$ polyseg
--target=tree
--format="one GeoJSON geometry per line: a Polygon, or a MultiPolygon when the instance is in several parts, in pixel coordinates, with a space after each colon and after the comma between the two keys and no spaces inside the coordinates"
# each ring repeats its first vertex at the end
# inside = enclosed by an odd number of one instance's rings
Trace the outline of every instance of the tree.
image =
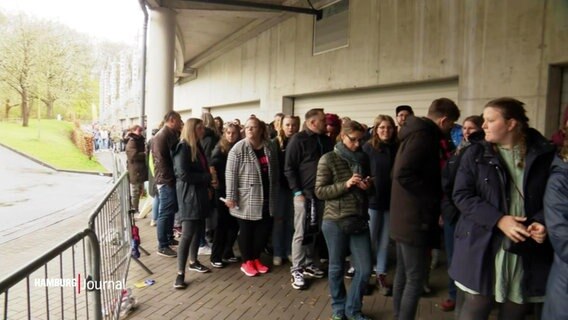
{"type": "Polygon", "coordinates": [[[10,23],[2,25],[3,29],[0,39],[0,79],[19,94],[20,100],[22,123],[24,127],[28,126],[30,110],[29,103],[33,94],[32,90],[33,84],[37,81],[33,78],[37,73],[37,63],[39,60],[39,52],[38,43],[41,37],[41,26],[24,15],[20,15],[14,18],[14,23],[10,23]]]}
{"type": "Polygon", "coordinates": [[[43,52],[40,70],[40,80],[43,85],[38,92],[38,97],[46,106],[48,118],[53,118],[53,110],[55,102],[64,98],[68,98],[75,92],[83,91],[88,85],[89,79],[88,79],[93,60],[90,54],[92,51],[85,36],[79,34],[62,25],[51,23],[46,24],[45,35],[42,40],[41,47],[43,52]]]}

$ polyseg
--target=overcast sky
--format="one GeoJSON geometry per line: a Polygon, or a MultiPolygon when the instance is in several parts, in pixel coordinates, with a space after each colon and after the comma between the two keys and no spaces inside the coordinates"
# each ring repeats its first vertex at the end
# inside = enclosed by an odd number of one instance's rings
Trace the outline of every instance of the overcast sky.
{"type": "Polygon", "coordinates": [[[138,0],[0,0],[0,10],[6,12],[13,13],[24,12],[30,15],[62,23],[80,32],[89,34],[99,38],[118,42],[133,43],[138,33],[142,28],[143,20],[143,14],[139,5],[138,0]]]}

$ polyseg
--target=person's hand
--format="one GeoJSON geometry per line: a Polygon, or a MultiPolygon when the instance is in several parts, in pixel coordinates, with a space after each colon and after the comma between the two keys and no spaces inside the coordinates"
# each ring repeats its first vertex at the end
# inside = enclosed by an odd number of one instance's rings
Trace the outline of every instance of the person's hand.
{"type": "Polygon", "coordinates": [[[525,241],[529,237],[532,235],[527,231],[527,228],[520,222],[524,222],[526,219],[526,217],[518,217],[510,215],[505,215],[498,221],[497,226],[506,236],[516,243],[525,241]]]}
{"type": "Polygon", "coordinates": [[[227,200],[226,199],[225,204],[229,209],[233,209],[233,208],[237,207],[237,202],[234,200],[227,200]]]}
{"type": "Polygon", "coordinates": [[[295,198],[292,200],[296,201],[305,202],[305,198],[303,194],[301,194],[293,197],[295,198]]]}
{"type": "Polygon", "coordinates": [[[535,241],[540,244],[543,243],[546,238],[547,234],[546,227],[540,223],[536,222],[532,222],[528,227],[526,231],[530,233],[530,237],[535,241]]]}
{"type": "Polygon", "coordinates": [[[372,181],[371,181],[368,176],[367,178],[361,180],[357,185],[357,187],[363,190],[366,190],[370,188],[371,187],[372,181]]]}
{"type": "Polygon", "coordinates": [[[443,215],[440,215],[438,221],[438,225],[441,227],[445,226],[444,225],[444,220],[442,216],[443,215]]]}
{"type": "Polygon", "coordinates": [[[352,186],[356,186],[362,181],[362,177],[358,174],[354,173],[350,179],[345,182],[346,189],[347,188],[351,188],[352,186]]]}
{"type": "Polygon", "coordinates": [[[211,185],[214,189],[218,189],[219,187],[219,181],[217,179],[213,179],[212,178],[211,185]]]}

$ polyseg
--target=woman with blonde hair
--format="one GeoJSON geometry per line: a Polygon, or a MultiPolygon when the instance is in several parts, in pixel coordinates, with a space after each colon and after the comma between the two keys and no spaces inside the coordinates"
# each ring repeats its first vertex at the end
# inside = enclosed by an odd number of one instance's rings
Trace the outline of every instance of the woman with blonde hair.
{"type": "Polygon", "coordinates": [[[277,266],[281,265],[284,259],[291,255],[291,245],[293,230],[293,219],[294,215],[293,200],[293,193],[284,174],[284,165],[286,148],[291,137],[299,131],[299,120],[290,115],[284,115],[276,127],[279,128],[277,135],[272,141],[277,151],[280,174],[280,190],[278,196],[278,203],[277,210],[273,213],[274,220],[272,238],[274,252],[273,253],[273,264],[277,266]]]}
{"type": "Polygon", "coordinates": [[[185,289],[187,285],[184,278],[186,264],[189,256],[189,270],[204,273],[211,271],[198,261],[198,248],[205,224],[205,219],[210,215],[210,188],[214,187],[208,165],[207,159],[199,141],[203,137],[205,130],[202,120],[195,118],[190,118],[186,122],[181,133],[179,142],[173,154],[174,170],[176,181],[176,190],[180,219],[182,226],[182,234],[178,249],[178,274],[174,285],[175,289],[185,289]]]}

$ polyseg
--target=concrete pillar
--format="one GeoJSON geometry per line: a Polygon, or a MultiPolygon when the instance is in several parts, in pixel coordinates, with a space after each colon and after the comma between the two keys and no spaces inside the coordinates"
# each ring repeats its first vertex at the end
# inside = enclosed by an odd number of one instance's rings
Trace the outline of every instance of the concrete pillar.
{"type": "Polygon", "coordinates": [[[158,8],[150,10],[147,49],[146,96],[146,114],[147,118],[148,132],[157,126],[167,112],[173,110],[174,67],[175,35],[175,28],[176,24],[175,15],[175,11],[167,8],[158,8]]]}

